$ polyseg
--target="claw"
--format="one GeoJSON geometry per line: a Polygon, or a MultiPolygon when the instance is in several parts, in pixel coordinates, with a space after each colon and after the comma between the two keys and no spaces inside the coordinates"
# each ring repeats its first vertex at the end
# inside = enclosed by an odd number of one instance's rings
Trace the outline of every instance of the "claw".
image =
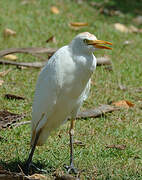
{"type": "Polygon", "coordinates": [[[37,171],[41,173],[47,173],[47,171],[43,169],[41,169],[37,167],[32,163],[31,163],[27,165],[25,173],[27,175],[29,175],[30,169],[33,168],[37,171]]]}
{"type": "Polygon", "coordinates": [[[65,167],[68,173],[71,174],[71,173],[76,174],[79,172],[77,170],[74,166],[74,165],[67,166],[67,164],[65,167]]]}

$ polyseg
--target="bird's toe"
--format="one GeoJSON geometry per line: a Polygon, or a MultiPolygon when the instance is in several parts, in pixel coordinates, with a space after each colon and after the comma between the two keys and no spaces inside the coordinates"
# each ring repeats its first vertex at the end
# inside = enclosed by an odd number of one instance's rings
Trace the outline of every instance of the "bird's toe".
{"type": "Polygon", "coordinates": [[[73,174],[71,173],[76,174],[78,173],[78,172],[76,168],[75,169],[74,165],[69,165],[71,166],[65,166],[66,169],[69,174],[73,174]]]}

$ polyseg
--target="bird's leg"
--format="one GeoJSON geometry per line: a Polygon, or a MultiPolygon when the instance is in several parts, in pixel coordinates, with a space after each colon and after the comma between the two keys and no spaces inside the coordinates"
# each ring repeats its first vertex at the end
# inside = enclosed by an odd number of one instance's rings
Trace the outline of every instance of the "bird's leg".
{"type": "Polygon", "coordinates": [[[73,148],[73,143],[74,129],[73,130],[74,126],[74,119],[71,119],[70,132],[69,130],[70,140],[70,165],[71,166],[67,167],[68,171],[68,173],[72,172],[76,174],[77,174],[77,171],[75,167],[74,168],[74,164],[73,160],[74,162],[73,148]]]}
{"type": "Polygon", "coordinates": [[[36,167],[32,164],[32,159],[37,143],[37,142],[39,138],[40,130],[36,135],[34,143],[31,148],[31,150],[28,158],[26,164],[26,173],[28,176],[30,168],[32,166],[36,167]]]}

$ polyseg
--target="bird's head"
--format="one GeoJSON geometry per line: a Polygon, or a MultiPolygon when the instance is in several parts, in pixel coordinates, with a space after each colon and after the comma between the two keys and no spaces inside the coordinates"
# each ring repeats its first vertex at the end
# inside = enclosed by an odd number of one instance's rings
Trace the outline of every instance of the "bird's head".
{"type": "Polygon", "coordinates": [[[86,52],[91,53],[92,53],[97,49],[107,49],[111,50],[112,48],[108,46],[105,45],[111,45],[113,44],[107,41],[99,40],[97,40],[96,36],[93,36],[95,35],[88,33],[90,32],[84,32],[79,34],[72,40],[71,44],[72,48],[77,51],[82,51],[88,53],[86,52]]]}

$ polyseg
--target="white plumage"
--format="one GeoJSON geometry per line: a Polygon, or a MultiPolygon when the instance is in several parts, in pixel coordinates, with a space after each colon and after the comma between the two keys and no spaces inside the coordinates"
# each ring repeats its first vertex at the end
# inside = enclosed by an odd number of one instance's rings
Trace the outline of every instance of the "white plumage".
{"type": "Polygon", "coordinates": [[[97,40],[95,36],[87,32],[78,35],[74,38],[70,44],[59,49],[50,59],[40,73],[37,83],[36,88],[33,106],[32,119],[32,134],[31,145],[33,145],[35,140],[36,134],[39,133],[39,137],[36,145],[41,145],[45,143],[47,138],[50,134],[51,131],[57,128],[70,117],[74,118],[83,102],[88,96],[89,91],[90,87],[90,79],[92,74],[96,67],[96,59],[94,55],[93,56],[93,51],[97,48],[101,48],[110,49],[107,47],[99,45],[108,42],[97,40]]]}

